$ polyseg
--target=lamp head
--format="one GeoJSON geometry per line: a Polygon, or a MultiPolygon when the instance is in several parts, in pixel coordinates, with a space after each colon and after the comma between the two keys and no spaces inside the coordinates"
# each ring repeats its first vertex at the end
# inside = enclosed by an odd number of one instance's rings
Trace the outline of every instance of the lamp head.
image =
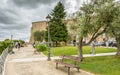
{"type": "Polygon", "coordinates": [[[52,19],[50,18],[52,17],[48,14],[46,18],[48,20],[52,19]]]}

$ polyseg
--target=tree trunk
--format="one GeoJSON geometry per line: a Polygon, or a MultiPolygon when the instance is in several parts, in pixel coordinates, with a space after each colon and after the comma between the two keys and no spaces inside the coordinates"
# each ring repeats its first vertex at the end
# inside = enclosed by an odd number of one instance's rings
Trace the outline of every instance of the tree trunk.
{"type": "Polygon", "coordinates": [[[57,40],[56,42],[56,48],[57,46],[57,40]]]}
{"type": "Polygon", "coordinates": [[[120,56],[120,44],[118,44],[117,47],[117,51],[116,55],[119,56],[120,56]]]}
{"type": "Polygon", "coordinates": [[[78,48],[78,56],[81,58],[83,58],[82,49],[82,42],[83,38],[80,38],[78,44],[77,42],[78,48]]]}
{"type": "Polygon", "coordinates": [[[65,46],[67,46],[67,42],[65,42],[65,46]]]}
{"type": "MultiPolygon", "coordinates": [[[[117,52],[116,55],[119,56],[120,56],[120,37],[116,37],[117,48],[117,52]]],[[[118,36],[120,35],[115,35],[118,36]]],[[[114,34],[115,34],[115,33],[114,32],[114,34]]]]}
{"type": "Polygon", "coordinates": [[[60,42],[56,41],[56,47],[59,47],[60,46],[60,42]]]}

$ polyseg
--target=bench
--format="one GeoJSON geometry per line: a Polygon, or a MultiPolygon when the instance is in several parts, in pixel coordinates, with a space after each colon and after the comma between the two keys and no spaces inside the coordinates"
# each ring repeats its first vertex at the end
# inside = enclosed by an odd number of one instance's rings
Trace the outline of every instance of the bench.
{"type": "Polygon", "coordinates": [[[80,68],[77,64],[77,63],[82,61],[83,60],[79,57],[71,56],[64,55],[58,56],[63,59],[60,59],[62,60],[56,61],[56,69],[58,69],[58,64],[64,65],[64,66],[68,68],[68,75],[70,75],[70,68],[76,68],[78,71],[78,73],[80,68]],[[74,62],[74,64],[68,63],[63,60],[72,60],[70,61],[74,62]]]}

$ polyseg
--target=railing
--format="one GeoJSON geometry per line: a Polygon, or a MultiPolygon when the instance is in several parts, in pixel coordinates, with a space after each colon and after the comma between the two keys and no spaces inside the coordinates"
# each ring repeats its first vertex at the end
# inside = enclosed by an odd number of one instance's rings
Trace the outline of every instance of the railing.
{"type": "Polygon", "coordinates": [[[2,53],[0,56],[0,75],[4,74],[3,73],[4,68],[4,64],[6,57],[8,54],[8,48],[6,48],[2,53]]]}

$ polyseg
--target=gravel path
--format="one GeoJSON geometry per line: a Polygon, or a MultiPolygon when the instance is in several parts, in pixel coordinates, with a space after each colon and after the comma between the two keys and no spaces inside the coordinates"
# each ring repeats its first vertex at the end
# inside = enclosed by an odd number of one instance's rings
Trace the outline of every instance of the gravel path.
{"type": "MultiPolygon", "coordinates": [[[[7,57],[5,66],[5,70],[4,75],[67,75],[67,68],[62,67],[64,66],[59,66],[59,69],[56,69],[55,63],[54,60],[50,61],[47,61],[47,57],[41,53],[35,54],[34,51],[35,49],[31,47],[33,46],[29,45],[26,47],[24,47],[19,50],[18,49],[14,49],[15,54],[9,54],[7,57]]],[[[71,75],[94,75],[92,74],[82,70],[79,71],[81,72],[77,72],[77,70],[75,69],[71,69],[71,75]]]]}

